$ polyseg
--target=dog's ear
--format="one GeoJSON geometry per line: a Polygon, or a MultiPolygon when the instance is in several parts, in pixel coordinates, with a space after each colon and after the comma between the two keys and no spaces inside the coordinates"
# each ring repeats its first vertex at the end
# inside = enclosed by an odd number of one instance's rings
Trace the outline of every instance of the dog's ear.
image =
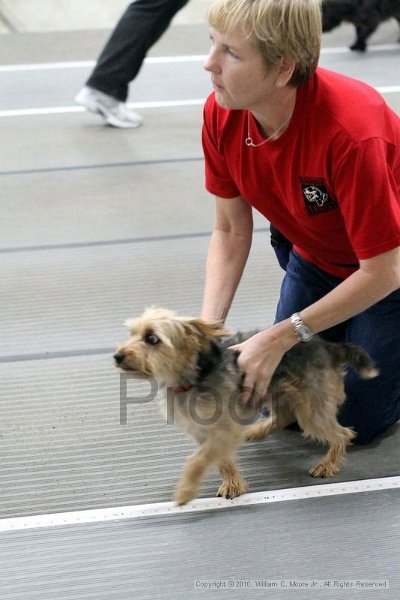
{"type": "Polygon", "coordinates": [[[137,327],[138,319],[131,318],[133,319],[129,319],[124,322],[124,326],[128,328],[131,334],[135,331],[136,327],[137,327]]]}
{"type": "Polygon", "coordinates": [[[231,335],[230,332],[225,329],[222,322],[218,321],[210,321],[198,318],[193,318],[189,319],[182,320],[183,325],[198,333],[203,337],[210,338],[214,338],[223,337],[231,335]]]}

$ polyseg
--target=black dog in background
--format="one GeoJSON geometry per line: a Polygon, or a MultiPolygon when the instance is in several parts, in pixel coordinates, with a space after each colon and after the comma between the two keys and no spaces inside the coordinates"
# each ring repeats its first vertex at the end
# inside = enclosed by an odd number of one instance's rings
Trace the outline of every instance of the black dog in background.
{"type": "Polygon", "coordinates": [[[322,0],[322,12],[323,32],[329,31],[336,27],[343,21],[350,22],[355,26],[357,35],[355,43],[351,46],[351,50],[365,51],[367,46],[366,41],[369,36],[373,33],[381,22],[393,17],[400,23],[400,0],[322,0]]]}

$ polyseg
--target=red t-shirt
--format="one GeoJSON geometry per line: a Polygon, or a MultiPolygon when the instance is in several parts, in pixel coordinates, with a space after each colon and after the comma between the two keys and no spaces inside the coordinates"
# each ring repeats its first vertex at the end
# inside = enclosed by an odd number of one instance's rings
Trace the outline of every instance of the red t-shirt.
{"type": "MultiPolygon", "coordinates": [[[[400,119],[373,88],[361,82],[319,67],[313,78],[298,89],[294,113],[288,128],[281,137],[255,148],[246,146],[248,111],[227,110],[218,106],[212,93],[208,98],[204,110],[203,143],[206,165],[206,188],[211,193],[224,198],[242,197],[260,212],[291,241],[299,254],[328,273],[344,278],[357,269],[359,260],[369,258],[390,250],[400,245],[400,119]]],[[[250,114],[250,131],[255,144],[263,141],[250,114]]]]}

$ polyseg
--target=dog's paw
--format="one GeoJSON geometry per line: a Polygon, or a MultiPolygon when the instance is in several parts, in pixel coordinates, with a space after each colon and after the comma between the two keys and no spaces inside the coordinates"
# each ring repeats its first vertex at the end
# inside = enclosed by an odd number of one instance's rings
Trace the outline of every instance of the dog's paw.
{"type": "Polygon", "coordinates": [[[226,481],[223,482],[218,490],[217,495],[219,497],[223,497],[227,499],[232,499],[238,496],[247,492],[248,488],[247,482],[242,478],[234,480],[226,481]]]}
{"type": "Polygon", "coordinates": [[[362,40],[358,40],[349,48],[353,51],[365,52],[367,48],[367,44],[363,41],[362,40]]]}
{"type": "Polygon", "coordinates": [[[181,486],[183,487],[177,487],[173,495],[173,501],[177,503],[179,505],[183,505],[194,499],[194,498],[196,494],[194,489],[189,487],[185,487],[181,486]]]}
{"type": "Polygon", "coordinates": [[[325,478],[331,477],[339,472],[339,467],[330,463],[321,462],[314,465],[309,471],[310,475],[314,477],[325,478]]]}

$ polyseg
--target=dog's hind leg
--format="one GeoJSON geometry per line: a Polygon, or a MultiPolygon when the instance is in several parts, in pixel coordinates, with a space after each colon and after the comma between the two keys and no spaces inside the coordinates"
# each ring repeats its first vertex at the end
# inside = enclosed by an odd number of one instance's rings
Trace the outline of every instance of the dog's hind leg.
{"type": "Polygon", "coordinates": [[[230,499],[240,495],[246,492],[248,488],[247,483],[241,475],[232,459],[231,460],[227,459],[219,464],[219,471],[222,477],[223,481],[217,493],[217,496],[221,496],[230,499]]]}
{"type": "Polygon", "coordinates": [[[340,426],[337,422],[335,426],[325,431],[313,434],[316,438],[323,442],[328,442],[329,446],[329,449],[326,455],[311,468],[309,472],[313,477],[330,477],[338,473],[340,465],[346,454],[346,449],[356,434],[351,429],[340,426]]]}
{"type": "Polygon", "coordinates": [[[305,437],[310,437],[324,443],[329,444],[329,449],[326,455],[310,469],[309,473],[315,477],[330,477],[338,472],[340,464],[346,453],[346,448],[356,434],[350,429],[342,426],[338,423],[336,415],[338,408],[344,401],[345,395],[342,369],[315,372],[307,388],[298,394],[294,408],[297,420],[305,437]]]}
{"type": "Polygon", "coordinates": [[[274,432],[281,430],[292,423],[296,421],[294,414],[288,409],[276,411],[271,416],[259,420],[246,428],[246,438],[248,441],[264,439],[267,436],[274,432]]]}
{"type": "Polygon", "coordinates": [[[355,436],[355,432],[348,428],[341,426],[338,422],[336,416],[337,407],[340,403],[337,399],[318,404],[311,402],[305,402],[296,407],[296,414],[298,422],[304,433],[304,437],[310,437],[324,443],[329,443],[329,449],[327,454],[310,469],[309,473],[314,477],[330,477],[338,473],[340,464],[345,456],[347,447],[355,436]]]}

